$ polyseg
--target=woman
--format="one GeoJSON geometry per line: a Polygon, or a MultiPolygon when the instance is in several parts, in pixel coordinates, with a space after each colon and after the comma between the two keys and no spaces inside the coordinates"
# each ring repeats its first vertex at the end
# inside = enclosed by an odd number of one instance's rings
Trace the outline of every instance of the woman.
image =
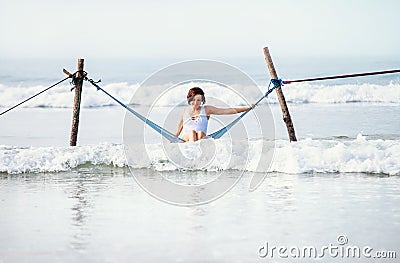
{"type": "Polygon", "coordinates": [[[212,106],[207,105],[207,106],[204,105],[205,101],[204,93],[202,89],[198,87],[194,87],[189,90],[187,97],[188,104],[190,105],[189,109],[185,109],[182,113],[179,120],[178,129],[176,133],[176,137],[182,135],[182,139],[187,142],[188,141],[196,141],[206,137],[208,122],[211,114],[220,115],[224,115],[240,113],[246,111],[251,107],[225,108],[219,108],[212,106]]]}

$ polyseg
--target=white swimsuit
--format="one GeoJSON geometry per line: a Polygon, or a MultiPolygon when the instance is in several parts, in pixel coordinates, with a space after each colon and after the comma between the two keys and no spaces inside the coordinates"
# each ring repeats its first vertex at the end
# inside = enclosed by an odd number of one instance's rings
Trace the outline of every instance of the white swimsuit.
{"type": "Polygon", "coordinates": [[[190,109],[186,109],[183,114],[183,129],[181,135],[183,135],[193,130],[197,132],[202,131],[206,134],[207,134],[207,132],[208,120],[206,115],[204,106],[201,106],[200,113],[199,115],[192,116],[191,117],[189,113],[190,109]]]}

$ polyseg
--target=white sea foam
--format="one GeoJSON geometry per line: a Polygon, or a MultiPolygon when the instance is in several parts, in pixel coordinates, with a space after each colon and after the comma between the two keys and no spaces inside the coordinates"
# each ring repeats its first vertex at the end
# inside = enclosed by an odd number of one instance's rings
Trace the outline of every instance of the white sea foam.
{"type": "MultiPolygon", "coordinates": [[[[307,139],[293,143],[283,140],[276,140],[274,159],[270,167],[264,168],[263,172],[278,172],[299,174],[304,173],[333,173],[337,172],[346,173],[379,173],[391,175],[400,175],[400,140],[368,140],[361,134],[355,139],[351,140],[307,139]]],[[[37,147],[23,148],[4,146],[0,146],[0,172],[13,174],[24,173],[67,171],[84,164],[95,165],[110,165],[120,167],[127,165],[123,144],[103,144],[74,147],[37,147]]],[[[137,159],[131,166],[135,169],[147,168],[157,170],[179,170],[175,165],[169,162],[163,151],[152,151],[151,158],[137,159]]],[[[236,161],[226,162],[231,158],[247,158],[247,156],[232,156],[228,145],[222,155],[218,157],[204,170],[227,170],[239,168],[236,161]]],[[[263,142],[256,141],[251,143],[249,153],[250,157],[246,169],[250,171],[257,171],[258,160],[264,161],[268,153],[263,153],[259,156],[253,156],[263,142]]],[[[197,153],[191,153],[186,149],[185,156],[195,157],[197,153]]],[[[149,145],[150,148],[157,148],[157,145],[149,145]]],[[[248,147],[245,142],[242,147],[248,147]]],[[[197,146],[192,148],[196,150],[197,146]]]]}
{"type": "Polygon", "coordinates": [[[307,139],[294,143],[290,143],[286,141],[277,141],[275,156],[270,171],[274,171],[288,173],[297,173],[320,172],[324,173],[337,172],[347,173],[348,172],[382,173],[392,175],[400,175],[400,141],[396,140],[367,140],[363,135],[358,135],[356,139],[347,141],[329,140],[315,140],[307,139]]]}
{"type": "Polygon", "coordinates": [[[89,163],[95,165],[112,165],[120,167],[126,165],[126,163],[122,145],[106,144],[101,144],[97,145],[93,145],[73,147],[38,147],[20,148],[16,147],[0,146],[0,172],[4,172],[14,174],[20,173],[53,172],[66,171],[81,165],[89,163]]]}
{"type": "MultiPolygon", "coordinates": [[[[356,102],[369,103],[381,103],[396,104],[400,103],[400,84],[377,85],[373,84],[331,85],[332,86],[301,84],[289,84],[283,87],[287,103],[352,103],[356,102]]],[[[43,107],[68,108],[72,106],[73,102],[74,93],[70,91],[71,86],[65,85],[54,88],[42,94],[22,106],[25,107],[43,107]]],[[[17,87],[4,85],[0,84],[0,106],[5,108],[10,107],[41,91],[47,87],[43,86],[17,87]]],[[[102,92],[97,92],[95,88],[85,84],[83,91],[82,100],[82,107],[103,107],[117,104],[102,92]]],[[[131,85],[127,83],[113,83],[101,85],[104,89],[124,103],[130,102],[134,93],[140,85],[138,84],[131,85]]],[[[244,104],[243,100],[239,97],[232,96],[231,93],[224,91],[209,83],[204,83],[200,85],[205,90],[207,97],[215,97],[224,102],[228,101],[232,104],[244,104]]],[[[174,106],[183,102],[188,88],[194,84],[190,82],[178,92],[167,92],[155,103],[160,106],[174,106]]],[[[159,94],[153,94],[150,87],[148,92],[144,92],[144,97],[139,98],[135,98],[134,103],[144,105],[153,105],[159,94]]],[[[274,92],[268,98],[268,103],[279,103],[274,92]]],[[[254,89],[248,89],[241,87],[241,90],[245,90],[254,93],[254,89]]],[[[261,92],[265,92],[266,87],[260,87],[261,92]]],[[[247,94],[242,94],[245,98],[247,94]]]]}

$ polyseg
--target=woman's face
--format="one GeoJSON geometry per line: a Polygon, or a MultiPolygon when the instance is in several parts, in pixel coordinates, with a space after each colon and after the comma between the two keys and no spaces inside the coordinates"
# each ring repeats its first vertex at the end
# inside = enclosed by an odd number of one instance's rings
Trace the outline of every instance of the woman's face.
{"type": "Polygon", "coordinates": [[[202,95],[200,94],[198,94],[194,96],[192,101],[189,103],[196,109],[200,108],[200,107],[202,103],[202,95]]]}

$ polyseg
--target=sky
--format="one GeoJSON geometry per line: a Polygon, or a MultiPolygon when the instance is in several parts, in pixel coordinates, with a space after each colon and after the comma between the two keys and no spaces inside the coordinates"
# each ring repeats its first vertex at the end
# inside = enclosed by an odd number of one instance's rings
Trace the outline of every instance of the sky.
{"type": "Polygon", "coordinates": [[[169,1],[155,0],[141,1],[119,0],[108,1],[96,0],[72,0],[68,1],[50,0],[0,0],[0,58],[62,58],[75,57],[118,58],[187,58],[256,57],[262,55],[262,48],[266,46],[275,54],[291,56],[354,57],[400,57],[400,15],[400,1],[392,0],[361,1],[353,0],[315,1],[311,0],[295,1],[282,0],[242,1],[223,0],[219,1],[169,1]]]}

